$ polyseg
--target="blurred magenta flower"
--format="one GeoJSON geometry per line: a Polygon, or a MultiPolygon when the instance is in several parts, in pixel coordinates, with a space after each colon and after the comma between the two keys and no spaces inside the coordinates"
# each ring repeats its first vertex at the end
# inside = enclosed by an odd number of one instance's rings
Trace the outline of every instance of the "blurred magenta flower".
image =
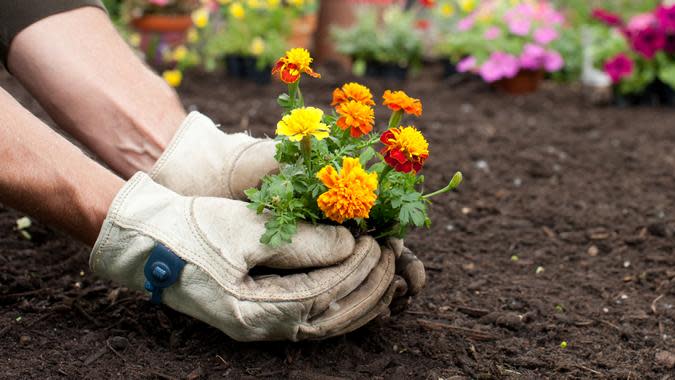
{"type": "Polygon", "coordinates": [[[511,78],[515,77],[520,69],[518,59],[514,56],[510,54],[502,52],[493,52],[486,62],[480,67],[480,74],[484,81],[491,83],[506,78],[511,78]]]}
{"type": "Polygon", "coordinates": [[[660,26],[664,29],[669,32],[675,32],[675,4],[674,4],[670,6],[660,5],[656,10],[656,17],[660,26]]]}
{"type": "Polygon", "coordinates": [[[616,27],[622,26],[624,22],[623,23],[622,17],[618,15],[603,9],[594,9],[592,12],[592,17],[597,20],[609,26],[616,27]]]}
{"type": "Polygon", "coordinates": [[[630,29],[628,35],[633,49],[648,59],[652,59],[656,53],[666,47],[666,36],[663,30],[655,26],[651,26],[638,31],[630,32],[630,29]]]}
{"type": "Polygon", "coordinates": [[[171,1],[169,0],[149,0],[149,4],[150,3],[154,5],[161,6],[165,6],[171,1]]]}
{"type": "Polygon", "coordinates": [[[634,64],[632,60],[624,53],[620,53],[611,59],[607,61],[604,65],[604,70],[610,77],[615,84],[619,82],[623,78],[627,77],[631,75],[634,69],[634,64]]]}
{"type": "Polygon", "coordinates": [[[470,30],[474,26],[475,22],[475,18],[472,14],[458,21],[457,26],[458,31],[463,32],[470,30]]]}

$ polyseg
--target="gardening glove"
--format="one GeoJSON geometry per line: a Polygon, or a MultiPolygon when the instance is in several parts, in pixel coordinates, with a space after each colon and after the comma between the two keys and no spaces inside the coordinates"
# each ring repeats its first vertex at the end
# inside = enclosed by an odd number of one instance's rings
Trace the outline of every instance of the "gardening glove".
{"type": "Polygon", "coordinates": [[[355,240],[344,227],[300,225],[292,243],[274,249],[259,242],[266,218],[250,210],[244,202],[220,198],[186,197],[177,194],[156,183],[143,173],[138,173],[120,190],[112,204],[90,257],[90,265],[93,271],[134,289],[149,291],[153,302],[162,302],[174,309],[194,317],[216,327],[234,339],[241,341],[318,339],[348,333],[380,315],[389,313],[388,306],[394,295],[405,291],[402,281],[394,279],[395,253],[388,247],[380,247],[370,236],[355,240]],[[275,274],[253,276],[251,269],[262,267],[275,274]]]}
{"type": "MultiPolygon", "coordinates": [[[[274,158],[276,142],[269,139],[257,139],[243,133],[231,134],[224,133],[207,117],[198,112],[192,112],[181,125],[168,147],[155,165],[150,174],[155,181],[180,194],[188,196],[210,196],[237,199],[245,199],[244,191],[253,187],[258,187],[262,178],[278,169],[278,163],[274,158]]],[[[402,240],[392,239],[390,245],[397,257],[397,271],[409,285],[406,301],[424,287],[425,279],[424,267],[421,261],[404,246],[402,240]]]]}
{"type": "Polygon", "coordinates": [[[210,196],[245,200],[244,190],[259,186],[264,176],[278,169],[278,162],[274,159],[276,142],[270,139],[256,139],[245,133],[225,134],[207,117],[198,112],[191,112],[184,121],[168,146],[149,174],[158,183],[180,194],[188,196],[210,196]]]}
{"type": "Polygon", "coordinates": [[[426,284],[426,274],[424,266],[421,260],[409,249],[404,244],[402,239],[389,238],[387,242],[388,247],[393,251],[396,257],[396,277],[401,278],[406,284],[406,288],[400,288],[390,306],[390,312],[393,314],[398,314],[404,311],[409,305],[412,297],[420,293],[426,284]]]}

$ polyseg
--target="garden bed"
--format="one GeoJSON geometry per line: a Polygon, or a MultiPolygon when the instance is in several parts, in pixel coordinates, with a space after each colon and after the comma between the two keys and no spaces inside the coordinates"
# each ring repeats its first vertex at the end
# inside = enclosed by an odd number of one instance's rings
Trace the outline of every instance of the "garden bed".
{"type": "MultiPolygon", "coordinates": [[[[450,87],[451,80],[439,83],[440,67],[416,80],[389,83],[365,80],[377,95],[389,87],[400,87],[424,102],[424,116],[416,123],[430,141],[430,157],[424,170],[429,188],[443,187],[457,168],[466,176],[459,192],[441,197],[430,209],[432,229],[413,232],[406,243],[427,265],[429,285],[405,313],[374,323],[349,335],[320,342],[239,344],[207,325],[146,301],[147,297],[98,278],[87,267],[89,249],[35,222],[31,230],[33,241],[22,240],[13,226],[20,213],[0,207],[0,366],[4,378],[196,378],[202,377],[330,379],[345,378],[562,378],[667,378],[673,370],[667,368],[675,353],[675,215],[675,110],[656,108],[595,108],[584,103],[582,91],[548,84],[537,94],[514,98],[494,92],[481,83],[466,82],[450,87]]],[[[186,106],[194,106],[230,130],[251,129],[255,136],[272,135],[280,112],[275,100],[282,86],[261,86],[236,80],[223,81],[222,74],[188,76],[180,90],[186,106]]],[[[328,91],[352,78],[324,72],[324,81],[303,80],[303,90],[307,103],[329,105],[328,91]]],[[[19,97],[29,109],[40,111],[6,74],[0,74],[0,85],[19,97]]]]}

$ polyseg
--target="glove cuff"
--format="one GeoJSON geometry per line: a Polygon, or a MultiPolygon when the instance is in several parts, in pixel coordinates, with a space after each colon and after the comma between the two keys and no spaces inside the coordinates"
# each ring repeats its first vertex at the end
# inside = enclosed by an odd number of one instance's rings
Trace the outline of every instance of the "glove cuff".
{"type": "Polygon", "coordinates": [[[157,162],[149,174],[154,181],[180,194],[187,196],[209,196],[231,198],[242,198],[244,189],[256,186],[260,180],[260,172],[254,168],[238,168],[240,158],[245,154],[261,155],[260,149],[269,150],[271,144],[272,152],[265,155],[273,157],[274,141],[256,139],[244,133],[225,134],[207,117],[197,112],[192,112],[187,116],[168,147],[157,162]],[[252,177],[247,173],[256,173],[256,178],[252,177]]]}

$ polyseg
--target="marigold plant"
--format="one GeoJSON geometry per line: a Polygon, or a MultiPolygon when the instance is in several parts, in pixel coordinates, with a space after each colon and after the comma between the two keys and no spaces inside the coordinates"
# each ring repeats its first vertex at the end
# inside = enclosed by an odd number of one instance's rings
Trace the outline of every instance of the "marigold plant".
{"type": "Polygon", "coordinates": [[[386,131],[375,130],[374,103],[370,89],[358,83],[348,83],[333,91],[331,105],[335,107],[333,114],[327,114],[317,108],[306,106],[299,85],[303,74],[316,78],[321,77],[311,69],[312,58],[305,49],[292,49],[281,58],[273,70],[280,80],[288,85],[288,93],[281,94],[277,101],[284,111],[276,129],[278,145],[275,157],[280,167],[278,173],[264,177],[260,189],[250,189],[246,191],[251,207],[259,213],[266,212],[270,217],[260,242],[276,247],[291,241],[300,221],[315,223],[341,224],[349,228],[355,235],[368,234],[380,239],[391,237],[403,238],[411,227],[429,226],[427,206],[431,197],[453,190],[460,184],[462,177],[458,171],[445,188],[426,194],[419,189],[425,180],[420,173],[430,153],[428,142],[420,131],[412,126],[400,126],[404,115],[422,116],[422,102],[402,92],[386,90],[383,103],[392,111],[386,131]]]}

